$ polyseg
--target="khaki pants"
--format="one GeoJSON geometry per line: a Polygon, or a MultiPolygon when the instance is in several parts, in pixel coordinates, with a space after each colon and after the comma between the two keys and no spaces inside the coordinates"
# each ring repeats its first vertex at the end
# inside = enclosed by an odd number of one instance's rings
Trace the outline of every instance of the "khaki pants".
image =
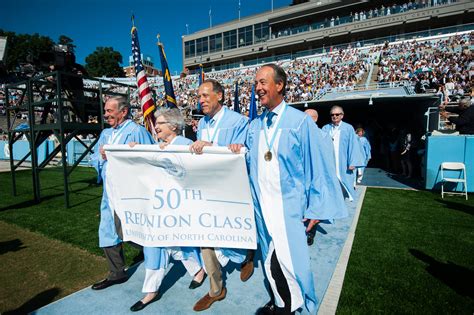
{"type": "Polygon", "coordinates": [[[206,271],[209,277],[210,284],[210,288],[209,295],[212,297],[218,296],[221,292],[223,287],[222,275],[221,266],[217,258],[214,248],[201,248],[201,253],[203,258],[206,271]]]}

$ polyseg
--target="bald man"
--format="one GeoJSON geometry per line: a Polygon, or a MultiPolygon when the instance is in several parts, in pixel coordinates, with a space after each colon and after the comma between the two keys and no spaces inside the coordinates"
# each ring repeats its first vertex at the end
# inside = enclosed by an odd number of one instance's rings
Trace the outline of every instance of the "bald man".
{"type": "Polygon", "coordinates": [[[317,123],[318,117],[318,112],[314,109],[308,109],[304,111],[306,112],[305,113],[310,116],[315,123],[317,123]]]}

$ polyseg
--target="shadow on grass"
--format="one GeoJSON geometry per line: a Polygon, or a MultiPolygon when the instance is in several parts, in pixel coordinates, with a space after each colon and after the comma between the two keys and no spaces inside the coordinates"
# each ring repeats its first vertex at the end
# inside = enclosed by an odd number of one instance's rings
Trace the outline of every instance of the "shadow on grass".
{"type": "MultiPolygon", "coordinates": [[[[46,201],[63,196],[64,196],[64,190],[61,190],[61,193],[50,194],[40,197],[42,201],[37,202],[33,199],[24,201],[17,204],[12,204],[5,207],[0,208],[0,212],[8,210],[28,208],[46,201]]],[[[90,196],[93,198],[86,200],[82,201],[78,203],[74,203],[71,208],[102,198],[102,195],[98,196],[100,195],[82,193],[82,191],[90,189],[89,187],[85,187],[74,190],[70,190],[70,197],[75,194],[83,196],[90,196]]]]}
{"type": "Polygon", "coordinates": [[[142,250],[140,250],[140,252],[132,258],[131,264],[132,266],[136,264],[141,263],[143,260],[144,262],[144,254],[142,250]]]}
{"type": "Polygon", "coordinates": [[[52,302],[56,296],[60,293],[60,288],[51,288],[40,293],[36,295],[18,308],[7,312],[3,313],[3,315],[23,314],[27,314],[35,310],[52,302]]]}
{"type": "Polygon", "coordinates": [[[416,249],[409,249],[409,252],[415,257],[428,265],[425,269],[429,274],[443,282],[457,293],[461,295],[473,298],[474,297],[474,293],[471,286],[474,281],[474,271],[464,267],[460,266],[448,261],[447,263],[440,262],[428,255],[416,249]]]}
{"type": "MultiPolygon", "coordinates": [[[[95,201],[96,200],[101,200],[102,196],[94,196],[92,197],[94,198],[87,199],[77,203],[71,203],[70,208],[78,207],[78,206],[95,201]]],[[[82,194],[82,196],[85,196],[85,194],[82,194]]],[[[88,196],[92,196],[93,195],[86,195],[88,196]]],[[[99,204],[100,206],[100,201],[99,204]]]]}
{"type": "MultiPolygon", "coordinates": [[[[17,204],[12,204],[5,207],[0,208],[0,212],[8,210],[17,209],[27,208],[39,204],[39,203],[34,200],[26,200],[28,201],[24,201],[17,204]]],[[[51,196],[50,198],[46,197],[42,199],[51,199],[61,195],[56,195],[58,196],[51,196]]]]}
{"type": "Polygon", "coordinates": [[[474,215],[474,206],[470,206],[466,204],[450,201],[449,201],[445,199],[436,199],[436,201],[440,203],[445,205],[446,208],[458,211],[463,212],[467,214],[474,215]]]}
{"type": "Polygon", "coordinates": [[[25,248],[27,247],[23,246],[23,242],[19,239],[14,239],[8,241],[0,242],[0,255],[4,254],[8,252],[15,252],[25,248]]]}

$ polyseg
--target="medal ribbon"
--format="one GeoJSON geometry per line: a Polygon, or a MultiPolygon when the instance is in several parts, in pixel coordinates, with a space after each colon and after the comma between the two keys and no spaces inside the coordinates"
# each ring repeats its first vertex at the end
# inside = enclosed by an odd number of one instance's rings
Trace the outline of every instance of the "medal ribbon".
{"type": "Polygon", "coordinates": [[[274,126],[274,131],[269,143],[268,139],[267,130],[268,129],[269,131],[269,127],[266,126],[266,124],[263,124],[263,129],[265,137],[265,139],[268,150],[269,151],[271,152],[273,147],[274,141],[275,141],[278,129],[279,126],[282,118],[286,110],[287,106],[285,103],[283,109],[281,112],[281,113],[277,119],[278,119],[278,123],[274,126]]]}
{"type": "MultiPolygon", "coordinates": [[[[209,142],[213,143],[218,132],[218,129],[222,121],[223,117],[221,117],[214,128],[214,132],[211,139],[209,126],[211,119],[207,122],[206,128],[207,126],[207,137],[209,142]]],[[[214,123],[216,122],[214,119],[214,123]]]]}

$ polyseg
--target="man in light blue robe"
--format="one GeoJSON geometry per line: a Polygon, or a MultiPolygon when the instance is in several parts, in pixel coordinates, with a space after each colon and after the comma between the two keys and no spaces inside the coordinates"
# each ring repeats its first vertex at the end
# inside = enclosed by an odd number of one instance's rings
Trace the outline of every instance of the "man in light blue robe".
{"type": "MultiPolygon", "coordinates": [[[[228,109],[223,103],[225,93],[221,84],[214,80],[210,79],[203,81],[198,90],[198,97],[203,112],[206,116],[199,121],[197,135],[197,141],[190,146],[190,151],[202,155],[204,146],[227,146],[233,143],[244,143],[247,135],[248,125],[248,119],[244,116],[228,109]]],[[[239,264],[243,262],[246,254],[246,250],[239,249],[219,248],[201,248],[201,253],[203,258],[206,271],[209,277],[210,285],[210,291],[196,303],[193,309],[196,311],[201,311],[207,309],[215,302],[224,299],[227,291],[223,284],[221,266],[225,266],[229,260],[239,264]]]]}
{"type": "Polygon", "coordinates": [[[109,267],[109,273],[107,278],[93,285],[91,289],[98,290],[104,289],[112,285],[122,283],[127,280],[127,276],[125,272],[125,264],[122,245],[122,234],[120,221],[110,206],[105,185],[107,164],[107,159],[104,151],[103,146],[107,144],[126,144],[130,142],[134,142],[142,144],[153,144],[154,140],[145,128],[135,123],[129,119],[129,105],[126,99],[121,97],[112,97],[106,103],[104,109],[104,117],[111,127],[103,130],[97,143],[93,154],[91,163],[98,172],[98,180],[104,182],[103,189],[103,194],[100,209],[99,246],[103,248],[109,267]]]}
{"type": "Polygon", "coordinates": [[[368,163],[371,158],[371,146],[369,142],[365,136],[365,132],[363,128],[357,128],[356,133],[358,137],[359,142],[363,156],[364,162],[362,167],[357,167],[357,183],[359,184],[362,182],[364,171],[368,163]]]}
{"type": "Polygon", "coordinates": [[[353,196],[355,181],[355,171],[356,167],[363,166],[364,161],[357,136],[352,126],[342,121],[344,114],[343,109],[339,106],[333,106],[330,111],[332,123],[326,125],[321,129],[325,132],[329,134],[333,141],[336,165],[336,174],[343,188],[345,195],[349,200],[353,201],[353,196]]]}
{"type": "MultiPolygon", "coordinates": [[[[341,188],[335,176],[334,160],[330,144],[322,132],[307,115],[287,105],[284,100],[284,94],[286,83],[286,74],[282,68],[273,64],[261,66],[256,76],[256,89],[260,102],[267,109],[250,124],[246,144],[249,150],[248,160],[259,242],[263,257],[265,273],[271,289],[271,301],[258,310],[256,314],[290,314],[301,308],[305,308],[309,313],[315,313],[317,300],[315,292],[305,231],[304,222],[309,220],[308,228],[311,229],[318,220],[329,220],[346,217],[347,213],[342,195],[341,188]]],[[[239,149],[231,146],[232,151],[239,149]]]]}

